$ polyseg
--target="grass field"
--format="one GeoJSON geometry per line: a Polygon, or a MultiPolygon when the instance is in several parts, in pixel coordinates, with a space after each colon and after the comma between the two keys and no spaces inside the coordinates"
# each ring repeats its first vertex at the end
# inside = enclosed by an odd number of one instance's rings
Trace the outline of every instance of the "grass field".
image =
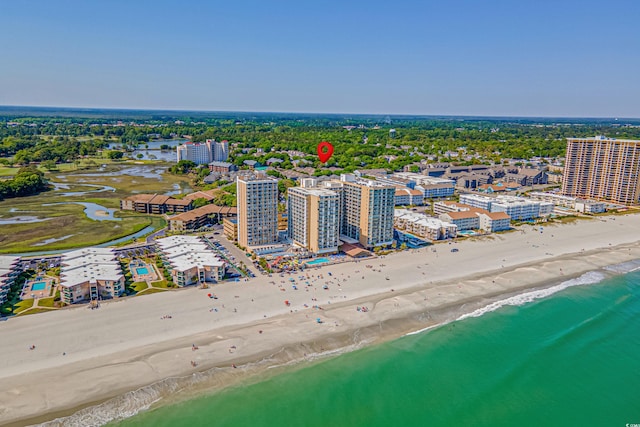
{"type": "Polygon", "coordinates": [[[9,177],[14,175],[18,172],[19,168],[10,167],[4,166],[0,166],[0,177],[9,177]]]}
{"type": "Polygon", "coordinates": [[[162,217],[145,215],[129,211],[116,211],[114,216],[121,221],[98,221],[87,218],[82,205],[70,204],[43,206],[45,204],[68,202],[92,202],[107,208],[119,208],[121,199],[135,193],[156,193],[161,194],[188,186],[187,178],[165,174],[168,164],[158,162],[151,165],[140,165],[126,162],[116,163],[105,162],[106,166],[103,174],[94,167],[93,169],[46,172],[49,181],[67,184],[70,188],[44,192],[38,195],[0,201],[0,219],[6,220],[16,217],[37,217],[46,221],[8,224],[0,224],[0,253],[21,253],[68,249],[99,244],[135,233],[150,225],[157,229],[165,226],[166,222],[162,217]],[[80,184],[106,185],[115,188],[115,191],[94,192],[83,195],[61,195],[73,191],[84,191],[95,189],[80,184]],[[141,176],[150,172],[150,176],[141,176]]]}

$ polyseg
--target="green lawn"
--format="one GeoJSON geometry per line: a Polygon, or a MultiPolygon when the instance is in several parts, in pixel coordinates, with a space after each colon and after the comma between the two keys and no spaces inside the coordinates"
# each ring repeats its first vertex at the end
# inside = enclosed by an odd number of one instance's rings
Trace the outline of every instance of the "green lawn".
{"type": "Polygon", "coordinates": [[[151,285],[156,288],[163,288],[167,289],[171,287],[169,282],[166,280],[159,280],[161,281],[151,282],[151,285]]]}
{"type": "Polygon", "coordinates": [[[148,288],[148,285],[145,283],[147,282],[134,282],[133,284],[132,282],[131,288],[135,290],[135,291],[139,293],[148,288]]]}
{"type": "Polygon", "coordinates": [[[27,310],[33,306],[34,300],[32,299],[27,299],[21,301],[14,305],[14,309],[13,310],[14,314],[19,314],[27,310]]]}
{"type": "Polygon", "coordinates": [[[38,300],[38,306],[41,307],[48,307],[53,308],[54,306],[54,297],[49,297],[51,298],[43,298],[38,300]]]}

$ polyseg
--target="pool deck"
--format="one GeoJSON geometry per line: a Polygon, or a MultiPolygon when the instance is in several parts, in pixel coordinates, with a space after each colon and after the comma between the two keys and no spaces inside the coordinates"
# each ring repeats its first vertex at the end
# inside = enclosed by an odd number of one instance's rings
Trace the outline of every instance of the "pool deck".
{"type": "Polygon", "coordinates": [[[27,281],[23,287],[20,297],[21,300],[36,298],[46,298],[51,296],[52,292],[53,284],[55,283],[55,279],[51,277],[46,276],[41,278],[37,280],[31,280],[27,281]],[[45,282],[46,284],[44,289],[38,290],[34,290],[33,287],[36,283],[40,283],[45,282]]]}
{"type": "Polygon", "coordinates": [[[150,263],[145,262],[144,265],[138,265],[142,262],[133,262],[129,265],[129,269],[132,275],[132,280],[135,282],[144,282],[148,283],[159,280],[160,277],[157,272],[155,266],[150,263]],[[138,274],[137,269],[147,268],[148,274],[138,274]]]}

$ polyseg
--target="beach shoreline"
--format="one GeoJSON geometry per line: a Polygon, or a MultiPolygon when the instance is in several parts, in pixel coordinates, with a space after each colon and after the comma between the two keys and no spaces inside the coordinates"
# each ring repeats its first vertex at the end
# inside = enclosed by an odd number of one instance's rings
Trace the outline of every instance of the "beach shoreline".
{"type": "MultiPolygon", "coordinates": [[[[0,417],[6,425],[25,425],[71,414],[83,408],[106,402],[129,391],[163,384],[168,378],[187,383],[175,387],[189,388],[188,377],[211,371],[211,380],[192,381],[190,393],[236,384],[272,366],[311,360],[327,352],[349,350],[390,340],[435,325],[447,323],[499,300],[534,290],[545,289],[608,266],[640,259],[640,247],[637,240],[640,222],[636,214],[614,220],[595,220],[544,228],[547,235],[536,232],[534,227],[490,239],[461,242],[455,246],[461,250],[453,254],[446,245],[384,257],[359,263],[324,266],[307,273],[324,276],[314,281],[314,289],[327,280],[333,281],[328,290],[295,291],[269,283],[277,279],[258,278],[251,284],[224,284],[211,288],[219,295],[218,312],[209,311],[213,302],[205,296],[212,290],[191,289],[108,303],[94,313],[80,308],[36,315],[0,322],[0,333],[8,342],[8,357],[0,365],[0,381],[6,385],[0,392],[0,417]],[[80,327],[76,334],[64,334],[56,341],[52,331],[38,329],[38,319],[51,319],[54,328],[67,328],[85,319],[87,328],[97,324],[95,334],[80,327]],[[109,336],[102,321],[128,315],[115,321],[117,327],[143,319],[138,330],[125,332],[121,338],[109,336]],[[185,306],[170,319],[162,319],[157,315],[171,306],[172,299],[185,306]],[[313,297],[322,308],[303,307],[313,297]],[[33,341],[39,344],[36,350],[30,352],[25,348],[33,341]],[[108,345],[91,345],[100,340],[101,332],[108,345]],[[285,298],[293,303],[290,308],[283,305],[285,298]],[[197,367],[189,366],[189,359],[195,359],[197,367]],[[63,356],[60,349],[71,349],[63,356]],[[177,328],[166,327],[175,322],[177,328]],[[26,347],[13,348],[21,343],[26,347]]],[[[170,386],[166,395],[159,395],[167,404],[175,391],[170,386]]]]}

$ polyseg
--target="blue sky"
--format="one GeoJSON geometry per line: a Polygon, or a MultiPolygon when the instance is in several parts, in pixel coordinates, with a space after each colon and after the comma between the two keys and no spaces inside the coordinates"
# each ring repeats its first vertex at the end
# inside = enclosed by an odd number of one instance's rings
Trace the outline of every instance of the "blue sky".
{"type": "Polygon", "coordinates": [[[17,105],[127,108],[400,114],[608,117],[640,117],[640,1],[454,0],[335,1],[275,0],[189,1],[9,0],[0,2],[0,105],[17,105]]]}

